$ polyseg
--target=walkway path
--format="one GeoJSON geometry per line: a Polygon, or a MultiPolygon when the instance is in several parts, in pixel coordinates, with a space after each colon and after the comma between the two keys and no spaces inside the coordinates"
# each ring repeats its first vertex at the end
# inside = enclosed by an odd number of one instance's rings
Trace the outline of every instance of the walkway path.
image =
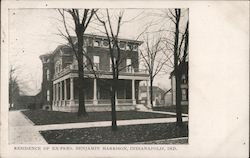
{"type": "MultiPolygon", "coordinates": [[[[157,113],[162,114],[175,115],[177,114],[173,112],[170,112],[160,111],[146,110],[141,110],[139,111],[146,112],[157,113]]],[[[182,113],[182,116],[188,116],[188,114],[186,114],[182,113]]]]}
{"type": "MultiPolygon", "coordinates": [[[[12,111],[10,112],[9,113],[9,118],[10,122],[9,123],[10,135],[9,139],[11,144],[15,143],[16,144],[46,144],[46,142],[40,134],[39,131],[48,130],[70,129],[75,128],[80,128],[101,127],[106,127],[111,125],[111,121],[92,122],[78,123],[55,124],[49,125],[38,125],[34,126],[32,122],[27,118],[19,111],[12,111]]],[[[125,120],[121,120],[117,121],[118,126],[119,125],[127,125],[146,124],[174,122],[176,121],[176,118],[156,118],[154,119],[145,119],[125,120]]],[[[183,121],[188,121],[188,117],[183,117],[183,121]]],[[[149,112],[154,112],[152,111],[146,111],[149,112]]],[[[163,112],[167,115],[168,113],[163,112]]]]}
{"type": "Polygon", "coordinates": [[[47,143],[40,134],[39,132],[29,120],[19,111],[10,111],[9,114],[9,143],[12,144],[47,144],[47,143]]]}
{"type": "MultiPolygon", "coordinates": [[[[63,129],[80,128],[100,127],[104,127],[111,126],[111,121],[103,121],[99,122],[75,123],[59,124],[47,125],[43,125],[35,126],[36,129],[40,131],[43,130],[50,130],[63,129]]],[[[175,122],[176,120],[176,118],[156,118],[154,119],[145,119],[127,120],[118,120],[117,123],[118,127],[120,125],[128,125],[145,124],[149,124],[162,123],[166,123],[175,122]]],[[[184,116],[183,121],[187,121],[188,119],[189,118],[185,117],[184,116]]]]}

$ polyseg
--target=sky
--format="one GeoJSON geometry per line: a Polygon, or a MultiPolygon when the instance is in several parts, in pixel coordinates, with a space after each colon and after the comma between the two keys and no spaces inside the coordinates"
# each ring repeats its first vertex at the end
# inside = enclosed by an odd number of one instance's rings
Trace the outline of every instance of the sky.
{"type": "MultiPolygon", "coordinates": [[[[58,36],[58,29],[62,29],[62,24],[60,21],[61,17],[56,9],[9,9],[9,66],[12,66],[16,68],[16,75],[20,84],[23,94],[30,95],[35,95],[40,91],[42,79],[42,64],[39,56],[46,53],[53,52],[58,45],[67,42],[62,37],[58,36]]],[[[124,22],[121,27],[120,38],[136,39],[141,34],[148,24],[154,24],[149,30],[153,31],[160,28],[171,28],[172,24],[170,20],[166,20],[157,15],[163,11],[148,9],[144,10],[140,9],[127,9],[122,11],[124,12],[123,17],[124,22]]],[[[165,89],[170,89],[169,73],[163,73],[155,77],[154,85],[158,86],[165,89]]],[[[100,31],[96,30],[97,25],[95,20],[87,29],[86,33],[91,33],[100,34],[100,31]]],[[[110,12],[112,16],[117,14],[118,9],[110,12]]],[[[70,32],[74,35],[73,31],[70,32]]],[[[111,17],[115,19],[115,16],[111,17]]]]}

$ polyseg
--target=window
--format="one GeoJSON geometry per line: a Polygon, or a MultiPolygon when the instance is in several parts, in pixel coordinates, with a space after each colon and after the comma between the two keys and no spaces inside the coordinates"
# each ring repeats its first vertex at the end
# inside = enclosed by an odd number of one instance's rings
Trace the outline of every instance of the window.
{"type": "Polygon", "coordinates": [[[86,71],[87,68],[87,60],[86,56],[83,56],[83,66],[86,71]]]}
{"type": "Polygon", "coordinates": [[[48,68],[46,71],[47,80],[51,79],[50,78],[50,72],[48,68]]]}
{"type": "Polygon", "coordinates": [[[127,50],[128,50],[132,51],[133,49],[133,45],[131,44],[127,44],[127,50]]]}
{"type": "Polygon", "coordinates": [[[124,42],[120,42],[120,49],[125,49],[126,43],[124,42]]]}
{"type": "Polygon", "coordinates": [[[138,45],[133,45],[133,51],[138,51],[138,45]]]}
{"type": "Polygon", "coordinates": [[[100,59],[99,56],[94,56],[93,58],[94,66],[94,70],[99,70],[100,59]]]}
{"type": "Polygon", "coordinates": [[[95,48],[96,47],[100,47],[101,41],[99,40],[95,40],[94,43],[95,48]]]}
{"type": "Polygon", "coordinates": [[[109,63],[110,67],[110,72],[112,72],[112,61],[110,57],[110,63],[109,61],[110,65],[109,63]]]}
{"type": "Polygon", "coordinates": [[[57,61],[55,65],[55,72],[58,73],[60,72],[62,68],[61,65],[61,61],[57,61]]]}
{"type": "MultiPolygon", "coordinates": [[[[112,73],[112,61],[110,57],[110,70],[112,73]]],[[[116,62],[116,58],[114,58],[114,62],[116,62]]]]}
{"type": "Polygon", "coordinates": [[[132,70],[131,59],[127,59],[126,62],[126,66],[127,72],[132,72],[132,70]]]}
{"type": "Polygon", "coordinates": [[[187,89],[182,89],[182,100],[187,100],[187,89]]]}
{"type": "Polygon", "coordinates": [[[50,92],[51,91],[47,90],[47,101],[50,101],[50,92]]]}
{"type": "Polygon", "coordinates": [[[186,76],[184,75],[183,74],[181,80],[182,78],[182,83],[186,84],[187,83],[186,76]]]}
{"type": "Polygon", "coordinates": [[[103,46],[106,47],[110,46],[109,45],[108,40],[104,40],[103,42],[103,46]]]}

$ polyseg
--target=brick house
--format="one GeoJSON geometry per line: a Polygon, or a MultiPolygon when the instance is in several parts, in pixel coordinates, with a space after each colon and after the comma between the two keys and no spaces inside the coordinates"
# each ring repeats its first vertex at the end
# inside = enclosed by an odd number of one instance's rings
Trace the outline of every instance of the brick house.
{"type": "MultiPolygon", "coordinates": [[[[181,105],[188,105],[188,98],[189,100],[188,95],[188,62],[183,62],[181,66],[182,67],[181,71],[182,75],[181,80],[181,86],[180,84],[181,90],[181,96],[182,100],[181,101],[181,105]]],[[[176,105],[176,88],[174,72],[173,70],[170,75],[171,80],[172,94],[172,105],[176,105]]]]}
{"type": "MultiPolygon", "coordinates": [[[[76,112],[78,108],[78,70],[77,61],[73,51],[67,44],[64,45],[60,45],[51,53],[41,55],[40,58],[43,64],[43,69],[42,94],[42,103],[44,108],[60,111],[76,112]]],[[[111,60],[110,58],[108,44],[106,36],[103,36],[86,34],[84,40],[84,48],[91,62],[84,57],[84,61],[88,64],[84,68],[85,81],[84,85],[85,91],[85,102],[87,111],[105,111],[111,109],[110,100],[110,82],[112,82],[111,60]],[[96,78],[93,72],[99,76],[96,78]],[[94,71],[91,69],[93,65],[94,71]]],[[[148,75],[146,72],[139,69],[138,55],[138,47],[143,43],[140,41],[125,39],[119,39],[119,42],[121,50],[121,59],[119,80],[118,84],[119,84],[116,98],[117,106],[117,110],[134,110],[138,101],[139,89],[139,82],[148,80],[148,75]]]]}

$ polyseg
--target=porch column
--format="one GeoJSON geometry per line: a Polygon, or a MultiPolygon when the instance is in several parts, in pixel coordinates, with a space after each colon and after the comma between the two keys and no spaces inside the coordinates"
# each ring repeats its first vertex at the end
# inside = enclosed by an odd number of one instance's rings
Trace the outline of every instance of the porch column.
{"type": "Polygon", "coordinates": [[[135,80],[134,79],[130,81],[132,81],[132,104],[135,105],[136,104],[135,93],[135,80]]]}
{"type": "Polygon", "coordinates": [[[56,106],[59,106],[59,87],[57,82],[55,86],[56,86],[56,106]]]}
{"type": "Polygon", "coordinates": [[[97,83],[96,78],[94,78],[93,89],[93,105],[97,105],[98,104],[97,99],[97,83]]]}
{"type": "Polygon", "coordinates": [[[59,93],[58,92],[59,90],[58,83],[56,83],[56,101],[60,100],[59,99],[58,95],[59,93]]]}
{"type": "Polygon", "coordinates": [[[150,100],[149,87],[148,80],[146,80],[147,94],[147,105],[150,106],[150,100]]]}
{"type": "Polygon", "coordinates": [[[62,80],[60,83],[60,106],[62,106],[62,99],[63,101],[62,94],[62,80]]]}
{"type": "Polygon", "coordinates": [[[116,90],[115,97],[115,104],[118,105],[118,90],[116,90]]]}
{"type": "Polygon", "coordinates": [[[55,97],[55,85],[53,83],[53,103],[54,105],[55,97]]]}
{"type": "Polygon", "coordinates": [[[74,100],[74,85],[73,78],[74,77],[70,78],[70,99],[71,101],[74,100]]]}
{"type": "Polygon", "coordinates": [[[64,82],[64,99],[65,107],[67,104],[66,102],[67,98],[67,88],[66,79],[62,82],[64,82]]]}

